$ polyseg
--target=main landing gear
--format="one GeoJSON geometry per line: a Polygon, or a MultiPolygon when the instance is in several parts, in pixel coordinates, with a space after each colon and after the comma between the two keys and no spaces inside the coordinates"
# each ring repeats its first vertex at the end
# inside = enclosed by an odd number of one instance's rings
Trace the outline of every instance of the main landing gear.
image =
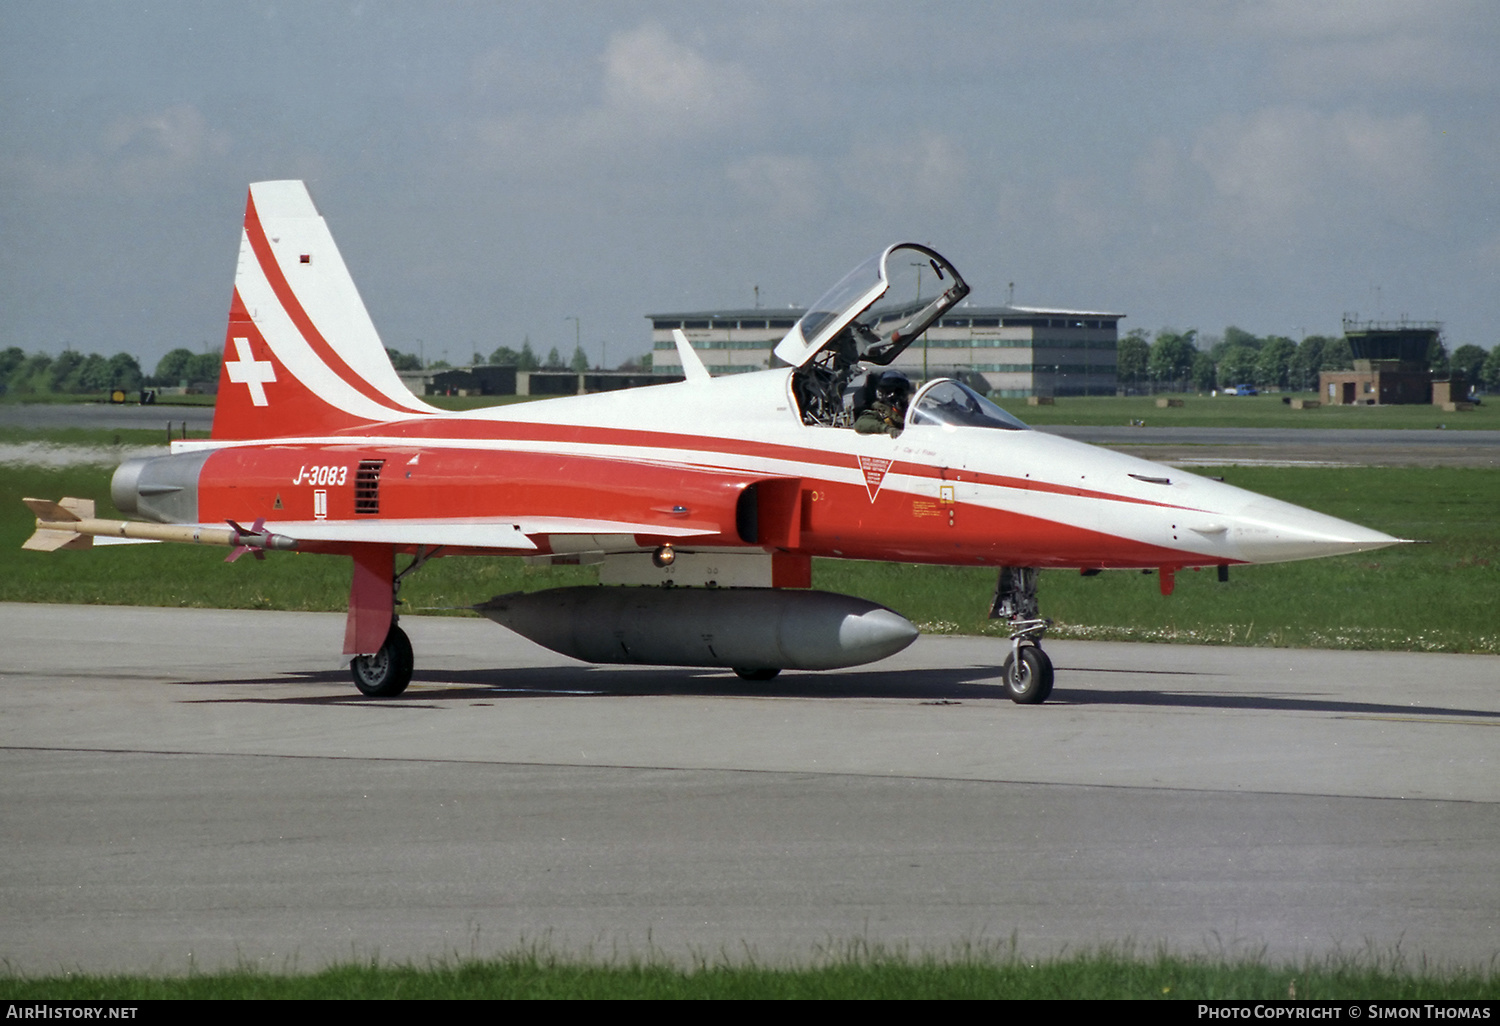
{"type": "Polygon", "coordinates": [[[350,663],[352,677],[359,692],[370,697],[393,697],[401,694],[407,688],[414,670],[413,650],[406,633],[393,622],[388,634],[379,650],[372,654],[355,656],[350,663]]]}
{"type": "Polygon", "coordinates": [[[409,565],[398,573],[395,569],[395,550],[393,546],[363,545],[353,550],[354,567],[345,640],[345,654],[350,656],[351,675],[358,690],[365,696],[387,698],[401,695],[411,682],[414,668],[413,650],[408,636],[399,626],[395,609],[399,602],[399,590],[404,579],[437,553],[436,549],[419,548],[409,565]]]}
{"type": "Polygon", "coordinates": [[[989,617],[1009,622],[1011,650],[1002,667],[1002,678],[1006,689],[1013,701],[1019,704],[1039,704],[1045,702],[1053,689],[1054,669],[1050,659],[1041,647],[1041,640],[1052,621],[1040,617],[1037,596],[1038,569],[1033,567],[1007,567],[1001,568],[989,617]]]}

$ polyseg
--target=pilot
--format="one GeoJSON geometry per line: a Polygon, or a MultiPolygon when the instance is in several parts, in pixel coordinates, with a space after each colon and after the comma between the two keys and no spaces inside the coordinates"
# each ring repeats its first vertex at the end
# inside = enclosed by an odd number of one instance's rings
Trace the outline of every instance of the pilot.
{"type": "Polygon", "coordinates": [[[854,431],[865,434],[886,433],[894,437],[900,434],[904,427],[906,410],[912,390],[911,383],[904,373],[896,370],[886,370],[876,382],[874,401],[859,413],[854,424],[854,431]]]}

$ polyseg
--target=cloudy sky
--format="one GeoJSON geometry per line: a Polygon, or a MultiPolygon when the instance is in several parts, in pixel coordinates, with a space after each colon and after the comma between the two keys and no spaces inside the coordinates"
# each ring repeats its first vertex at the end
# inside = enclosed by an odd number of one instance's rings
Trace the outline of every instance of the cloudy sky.
{"type": "Polygon", "coordinates": [[[1125,327],[1336,334],[1342,312],[1446,321],[1448,344],[1494,344],[1500,328],[1500,6],[1488,0],[1369,0],[912,3],[430,2],[86,2],[7,0],[0,4],[0,348],[135,352],[148,367],[173,346],[221,347],[247,182],[302,177],[330,225],[387,345],[454,361],[501,344],[571,350],[577,316],[586,350],[613,363],[649,349],[645,312],[753,305],[806,304],[864,257],[898,238],[926,242],[950,257],[974,286],[973,303],[1002,303],[1013,281],[1016,303],[1126,312],[1125,327]]]}

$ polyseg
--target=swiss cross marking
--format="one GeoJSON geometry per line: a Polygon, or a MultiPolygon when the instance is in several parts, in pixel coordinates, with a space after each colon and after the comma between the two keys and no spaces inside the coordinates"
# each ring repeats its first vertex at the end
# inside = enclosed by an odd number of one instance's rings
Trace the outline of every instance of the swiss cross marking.
{"type": "Polygon", "coordinates": [[[269,360],[263,361],[255,360],[247,338],[233,338],[239,360],[226,362],[226,367],[230,381],[247,385],[253,405],[259,407],[269,405],[263,384],[276,381],[274,366],[269,360]]]}

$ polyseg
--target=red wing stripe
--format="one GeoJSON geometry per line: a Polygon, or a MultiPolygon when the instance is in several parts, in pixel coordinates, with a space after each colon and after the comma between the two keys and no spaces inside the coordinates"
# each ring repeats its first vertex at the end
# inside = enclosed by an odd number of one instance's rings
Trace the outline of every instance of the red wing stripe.
{"type": "Polygon", "coordinates": [[[321,334],[298,300],[293,289],[281,271],[256,211],[252,194],[247,204],[245,227],[247,235],[262,271],[283,308],[317,356],[349,385],[371,400],[395,413],[407,412],[402,406],[394,405],[391,398],[371,384],[351,368],[321,334]]]}

